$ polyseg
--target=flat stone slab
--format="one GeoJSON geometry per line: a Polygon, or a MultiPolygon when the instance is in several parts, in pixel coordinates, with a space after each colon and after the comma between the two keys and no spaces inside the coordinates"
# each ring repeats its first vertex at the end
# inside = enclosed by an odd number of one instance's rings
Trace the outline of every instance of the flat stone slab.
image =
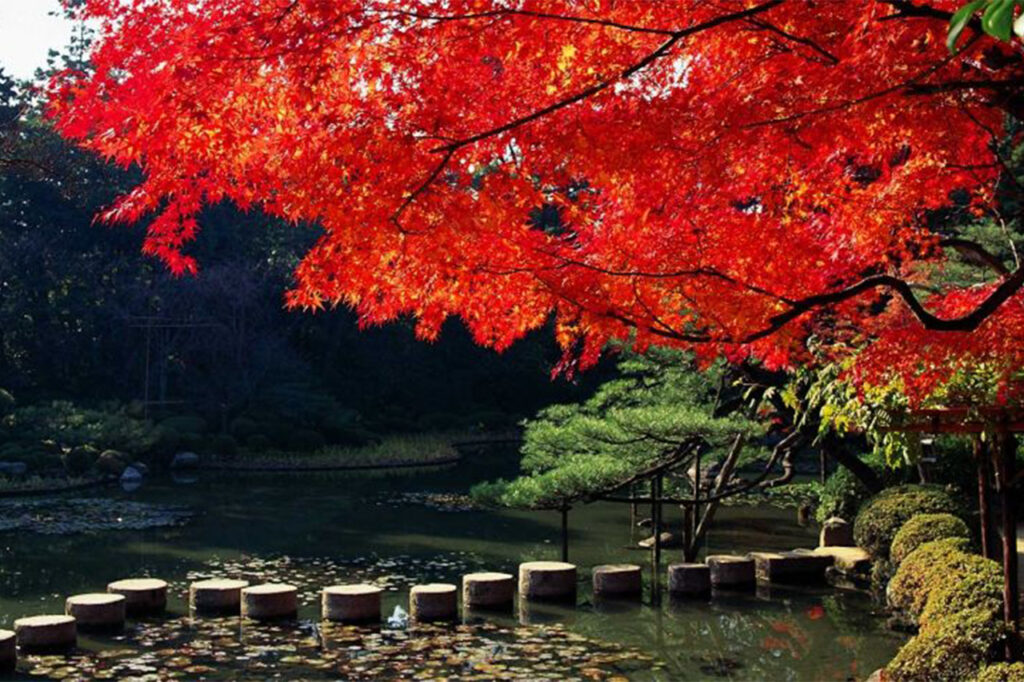
{"type": "Polygon", "coordinates": [[[642,589],[642,570],[640,566],[628,564],[615,564],[595,566],[592,573],[593,591],[596,596],[620,597],[641,595],[642,589]]]}
{"type": "Polygon", "coordinates": [[[152,578],[136,578],[116,581],[108,584],[107,589],[109,593],[122,595],[126,600],[125,604],[126,612],[130,615],[143,615],[158,614],[166,611],[168,584],[163,580],[152,578]]]}
{"type": "Polygon", "coordinates": [[[381,597],[382,589],[373,585],[363,584],[354,584],[350,585],[337,585],[324,588],[321,596],[322,618],[326,620],[348,623],[355,623],[378,622],[381,618],[381,597]]]}
{"type": "Polygon", "coordinates": [[[686,597],[700,597],[707,596],[711,591],[710,567],[703,563],[681,563],[668,565],[668,587],[670,595],[686,597]]]}
{"type": "Polygon", "coordinates": [[[124,626],[126,615],[126,600],[124,596],[118,594],[102,593],[91,593],[71,596],[66,599],[65,606],[66,615],[74,617],[80,629],[118,629],[124,626]]]}
{"type": "Polygon", "coordinates": [[[66,615],[44,615],[23,618],[16,620],[14,625],[16,634],[17,645],[25,651],[34,652],[42,652],[61,651],[74,648],[77,643],[77,625],[74,617],[66,615]]]}
{"type": "Polygon", "coordinates": [[[255,620],[269,620],[293,618],[297,615],[298,607],[298,587],[286,584],[266,583],[254,586],[246,587],[241,590],[241,616],[255,620]]]}
{"type": "Polygon", "coordinates": [[[831,558],[833,567],[844,573],[869,573],[871,568],[871,558],[867,551],[858,547],[831,546],[827,547],[819,547],[812,550],[804,549],[793,550],[796,552],[813,554],[819,556],[831,558]]]}
{"type": "Polygon", "coordinates": [[[14,670],[17,662],[16,633],[13,631],[0,629],[0,672],[4,673],[8,673],[14,670]]]}
{"type": "Polygon", "coordinates": [[[549,600],[567,600],[574,599],[576,595],[577,579],[577,569],[574,564],[562,562],[543,561],[520,563],[518,584],[520,596],[526,599],[549,600]]]}
{"type": "Polygon", "coordinates": [[[514,599],[515,587],[515,577],[510,574],[498,572],[480,572],[463,575],[462,580],[462,587],[463,605],[467,608],[493,609],[510,607],[514,599]]]}
{"type": "Polygon", "coordinates": [[[412,620],[422,622],[454,619],[457,614],[457,601],[458,589],[456,585],[443,583],[434,583],[413,586],[409,594],[410,616],[412,620]]]}
{"type": "Polygon", "coordinates": [[[833,563],[832,557],[810,553],[784,552],[753,552],[748,555],[754,560],[756,578],[761,581],[773,583],[791,583],[822,582],[825,578],[825,572],[833,563]]]}
{"type": "Polygon", "coordinates": [[[756,584],[755,561],[748,557],[733,555],[712,555],[705,558],[705,562],[709,568],[710,578],[712,586],[716,588],[733,589],[753,589],[756,584]]]}
{"type": "Polygon", "coordinates": [[[242,580],[220,579],[212,579],[194,582],[190,585],[189,596],[190,608],[198,613],[205,613],[227,615],[236,615],[240,614],[241,590],[249,586],[249,582],[242,580]]]}

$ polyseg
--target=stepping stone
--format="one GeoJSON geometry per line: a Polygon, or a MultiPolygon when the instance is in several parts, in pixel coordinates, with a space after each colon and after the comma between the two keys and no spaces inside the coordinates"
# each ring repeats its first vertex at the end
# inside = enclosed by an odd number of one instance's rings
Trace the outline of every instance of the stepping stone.
{"type": "Polygon", "coordinates": [[[14,671],[17,662],[16,639],[16,633],[12,631],[0,629],[0,673],[8,673],[14,671]]]}
{"type": "Polygon", "coordinates": [[[107,589],[109,593],[125,596],[125,603],[126,613],[130,615],[149,615],[162,613],[166,610],[167,598],[167,583],[163,580],[151,578],[122,579],[108,584],[107,589]]]}
{"type": "Polygon", "coordinates": [[[577,579],[577,570],[574,564],[560,562],[538,561],[520,564],[518,586],[520,595],[525,599],[546,600],[574,600],[576,595],[577,579]]]}
{"type": "Polygon", "coordinates": [[[454,584],[432,583],[433,584],[417,585],[410,590],[410,616],[412,620],[423,622],[454,619],[457,613],[457,588],[454,584]]]}
{"type": "Polygon", "coordinates": [[[482,572],[463,575],[462,586],[463,603],[465,608],[493,609],[510,607],[514,599],[515,585],[515,578],[511,574],[496,572],[482,572]]]}
{"type": "Polygon", "coordinates": [[[845,520],[839,517],[831,517],[824,522],[819,536],[819,546],[824,547],[840,546],[845,547],[855,546],[852,524],[845,520]]]}
{"type": "Polygon", "coordinates": [[[337,585],[324,588],[321,596],[322,616],[324,620],[353,623],[379,622],[381,618],[381,597],[382,589],[373,585],[361,584],[337,585]]]}
{"type": "Polygon", "coordinates": [[[240,611],[241,595],[241,590],[249,586],[249,582],[242,580],[220,579],[212,579],[194,582],[190,585],[189,596],[190,608],[198,613],[206,613],[226,615],[238,615],[240,611]]]}
{"type": "Polygon", "coordinates": [[[755,573],[758,580],[773,583],[799,583],[824,581],[826,569],[832,564],[831,558],[808,553],[786,552],[777,553],[771,552],[753,552],[748,555],[755,561],[755,573]]]}
{"type": "Polygon", "coordinates": [[[268,583],[244,588],[241,591],[241,616],[255,620],[269,620],[294,618],[298,612],[297,587],[286,584],[279,584],[268,583]]]}
{"type": "Polygon", "coordinates": [[[756,586],[755,567],[754,559],[733,555],[712,555],[705,558],[705,562],[709,568],[711,585],[716,588],[733,589],[752,589],[756,586]]]}
{"type": "Polygon", "coordinates": [[[617,597],[641,595],[642,590],[642,571],[641,566],[626,564],[596,566],[592,573],[593,591],[595,596],[617,597]]]}
{"type": "Polygon", "coordinates": [[[75,618],[67,615],[46,615],[22,618],[15,621],[15,626],[17,645],[25,652],[58,652],[67,650],[75,647],[77,643],[77,628],[75,618]]]}
{"type": "Polygon", "coordinates": [[[708,565],[703,563],[680,563],[668,565],[668,587],[670,595],[685,597],[701,597],[709,595],[711,591],[711,584],[710,569],[708,565]]]}
{"type": "Polygon", "coordinates": [[[842,573],[869,573],[871,568],[871,557],[867,551],[858,547],[831,546],[827,547],[820,547],[812,550],[804,549],[793,550],[798,553],[805,553],[830,558],[834,567],[842,573]]]}
{"type": "Polygon", "coordinates": [[[90,593],[71,596],[66,599],[65,608],[65,613],[76,620],[78,628],[85,630],[117,630],[123,628],[126,616],[126,598],[120,594],[98,593],[90,593]]]}

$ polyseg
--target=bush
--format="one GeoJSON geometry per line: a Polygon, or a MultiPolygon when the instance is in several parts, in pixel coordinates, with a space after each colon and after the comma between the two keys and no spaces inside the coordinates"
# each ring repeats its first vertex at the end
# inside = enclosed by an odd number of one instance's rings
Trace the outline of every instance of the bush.
{"type": "Polygon", "coordinates": [[[262,434],[252,434],[245,440],[246,447],[249,451],[257,453],[269,450],[272,446],[271,440],[266,436],[262,434]]]}
{"type": "Polygon", "coordinates": [[[202,434],[206,432],[208,428],[206,421],[201,417],[193,415],[182,415],[167,418],[161,421],[160,426],[166,429],[174,431],[182,435],[189,434],[202,434]]]}
{"type": "Polygon", "coordinates": [[[1024,682],[1024,663],[1019,662],[1015,663],[999,663],[985,667],[980,672],[975,679],[975,682],[1024,682]]]}
{"type": "Polygon", "coordinates": [[[816,513],[817,522],[822,523],[830,517],[838,517],[850,521],[854,519],[862,502],[870,496],[870,490],[846,467],[841,467],[828,478],[823,487],[820,496],[820,500],[816,513]]]}
{"type": "Polygon", "coordinates": [[[90,470],[96,462],[100,453],[95,447],[88,445],[83,445],[72,448],[68,453],[63,455],[62,460],[64,467],[68,473],[75,476],[79,476],[90,470]]]}
{"type": "Polygon", "coordinates": [[[238,447],[237,441],[231,435],[223,434],[218,434],[211,439],[209,443],[210,449],[214,455],[230,458],[237,454],[238,447]]]}
{"type": "Polygon", "coordinates": [[[946,585],[945,581],[956,580],[960,573],[973,558],[979,558],[967,553],[970,544],[961,538],[948,538],[925,543],[905,558],[898,568],[888,587],[888,598],[890,605],[915,618],[920,616],[932,591],[937,588],[946,585]]]}
{"type": "Polygon", "coordinates": [[[289,449],[298,452],[312,452],[320,449],[326,446],[326,441],[320,433],[311,430],[301,429],[291,434],[288,444],[289,449]]]}
{"type": "Polygon", "coordinates": [[[96,462],[96,468],[101,472],[113,475],[120,476],[128,465],[132,463],[131,457],[121,452],[114,450],[107,450],[100,454],[96,462]]]}
{"type": "Polygon", "coordinates": [[[948,538],[961,538],[969,540],[971,536],[969,528],[963,520],[951,514],[939,513],[941,514],[920,514],[912,518],[901,527],[894,538],[890,550],[890,557],[892,561],[898,564],[913,551],[926,542],[948,538]]]}
{"type": "Polygon", "coordinates": [[[16,407],[16,401],[13,395],[7,390],[0,388],[0,417],[13,413],[16,407]]]}
{"type": "Polygon", "coordinates": [[[941,487],[925,485],[904,485],[887,489],[866,501],[861,507],[854,524],[854,535],[857,545],[865,549],[875,558],[887,558],[894,537],[903,524],[918,514],[931,513],[956,513],[960,511],[959,506],[952,496],[941,487]]]}
{"type": "Polygon", "coordinates": [[[928,597],[920,618],[920,625],[925,626],[970,611],[984,612],[989,614],[990,619],[999,620],[1002,612],[1003,580],[1001,567],[998,563],[975,554],[970,554],[958,561],[959,570],[935,581],[935,585],[928,597]]]}
{"type": "Polygon", "coordinates": [[[919,634],[903,647],[887,667],[887,672],[892,682],[962,682],[975,676],[983,665],[994,657],[997,647],[1002,641],[1005,635],[1002,623],[991,618],[991,614],[984,611],[969,611],[941,619],[922,628],[919,634]]]}

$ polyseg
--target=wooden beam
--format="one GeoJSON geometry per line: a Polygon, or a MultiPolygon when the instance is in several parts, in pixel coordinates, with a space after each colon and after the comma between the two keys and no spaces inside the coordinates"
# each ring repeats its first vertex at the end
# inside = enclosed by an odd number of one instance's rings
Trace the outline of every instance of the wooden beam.
{"type": "Polygon", "coordinates": [[[974,436],[973,441],[974,456],[977,469],[978,503],[981,547],[983,556],[990,559],[994,558],[994,544],[992,540],[991,527],[989,495],[989,449],[979,436],[974,436]]]}
{"type": "Polygon", "coordinates": [[[1010,632],[1006,645],[1006,657],[1009,662],[1016,660],[1017,641],[1019,634],[1018,576],[1017,571],[1016,513],[1015,504],[1009,483],[1012,479],[1016,452],[1016,438],[1004,427],[1000,434],[999,451],[1000,492],[1002,537],[1002,553],[1004,580],[1004,621],[1010,632]]]}

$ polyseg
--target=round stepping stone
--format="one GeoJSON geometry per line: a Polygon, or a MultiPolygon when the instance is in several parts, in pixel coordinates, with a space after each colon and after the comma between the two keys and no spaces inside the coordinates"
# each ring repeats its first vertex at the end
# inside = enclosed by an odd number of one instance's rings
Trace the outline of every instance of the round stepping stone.
{"type": "Polygon", "coordinates": [[[465,608],[492,609],[510,607],[513,601],[515,589],[515,578],[511,574],[496,572],[481,572],[463,575],[462,584],[463,603],[465,608]]]}
{"type": "Polygon", "coordinates": [[[640,566],[628,564],[617,564],[596,566],[592,573],[593,591],[595,596],[618,597],[641,595],[642,590],[642,570],[640,566]]]}
{"type": "Polygon", "coordinates": [[[327,587],[322,590],[322,616],[325,620],[351,623],[366,622],[378,622],[381,617],[381,597],[382,589],[373,585],[361,584],[341,585],[327,587]]]}
{"type": "Polygon", "coordinates": [[[753,589],[756,585],[755,562],[752,558],[730,555],[713,555],[707,557],[705,563],[709,566],[711,585],[716,588],[735,589],[753,589]]]}
{"type": "Polygon", "coordinates": [[[680,563],[669,565],[668,570],[668,586],[670,595],[686,597],[694,597],[707,596],[711,591],[710,567],[706,564],[698,563],[680,563]]]}
{"type": "Polygon", "coordinates": [[[266,583],[241,589],[241,616],[255,620],[268,620],[294,618],[298,611],[297,587],[285,584],[266,583]]]}
{"type": "Polygon", "coordinates": [[[410,616],[412,620],[421,622],[454,619],[457,613],[457,588],[454,584],[432,583],[434,584],[416,585],[410,590],[410,616]]]}
{"type": "Polygon", "coordinates": [[[41,652],[62,651],[75,647],[77,640],[77,628],[75,618],[67,615],[45,615],[22,618],[15,621],[15,628],[17,644],[22,650],[29,652],[41,652]]]}
{"type": "Polygon", "coordinates": [[[9,673],[15,669],[17,660],[16,643],[16,633],[12,631],[0,629],[0,673],[9,673]]]}
{"type": "Polygon", "coordinates": [[[190,608],[198,613],[205,613],[229,615],[238,615],[240,611],[241,595],[242,589],[249,586],[249,582],[242,580],[220,579],[211,579],[194,582],[190,585],[189,596],[190,608]]]}
{"type": "Polygon", "coordinates": [[[123,627],[126,615],[126,600],[124,596],[119,594],[99,593],[90,593],[71,596],[66,599],[65,608],[65,613],[75,619],[79,628],[86,630],[115,630],[123,627]]]}
{"type": "Polygon", "coordinates": [[[568,600],[575,599],[576,591],[576,565],[562,562],[538,561],[520,564],[519,571],[519,592],[525,599],[552,600],[568,600]]]}
{"type": "Polygon", "coordinates": [[[126,613],[130,615],[139,615],[158,614],[166,611],[167,597],[167,583],[163,580],[151,578],[122,579],[108,584],[107,591],[112,594],[118,594],[125,597],[125,603],[126,613]]]}

